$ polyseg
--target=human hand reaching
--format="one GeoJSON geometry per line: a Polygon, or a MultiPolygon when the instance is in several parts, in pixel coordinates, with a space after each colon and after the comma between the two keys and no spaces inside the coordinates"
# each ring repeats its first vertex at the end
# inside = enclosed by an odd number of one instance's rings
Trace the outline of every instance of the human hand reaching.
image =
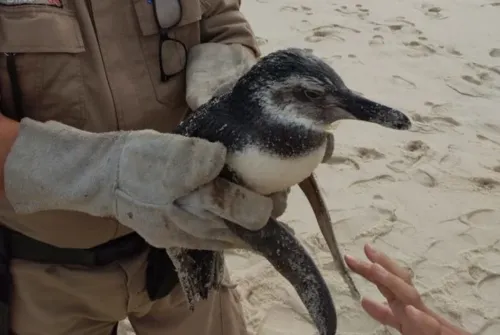
{"type": "Polygon", "coordinates": [[[431,310],[424,304],[418,291],[413,285],[410,272],[398,265],[394,260],[383,253],[366,244],[364,250],[369,262],[359,260],[347,255],[345,260],[350,269],[376,285],[387,301],[386,303],[379,303],[367,298],[362,298],[362,307],[370,316],[382,324],[395,328],[403,335],[471,335],[468,332],[453,325],[448,321],[431,310]]]}

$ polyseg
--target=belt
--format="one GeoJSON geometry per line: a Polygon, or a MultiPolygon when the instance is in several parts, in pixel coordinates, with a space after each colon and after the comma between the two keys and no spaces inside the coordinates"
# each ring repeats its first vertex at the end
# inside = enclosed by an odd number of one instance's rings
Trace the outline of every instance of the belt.
{"type": "Polygon", "coordinates": [[[152,247],[141,237],[135,232],[92,248],[84,249],[61,248],[38,241],[20,233],[9,229],[0,225],[0,335],[10,335],[10,315],[9,306],[11,301],[12,287],[12,278],[10,272],[10,259],[21,259],[31,261],[36,263],[53,264],[80,265],[90,267],[97,267],[107,265],[119,260],[135,256],[149,248],[146,275],[146,289],[151,300],[156,300],[168,295],[178,282],[178,278],[172,262],[164,250],[152,247]]]}

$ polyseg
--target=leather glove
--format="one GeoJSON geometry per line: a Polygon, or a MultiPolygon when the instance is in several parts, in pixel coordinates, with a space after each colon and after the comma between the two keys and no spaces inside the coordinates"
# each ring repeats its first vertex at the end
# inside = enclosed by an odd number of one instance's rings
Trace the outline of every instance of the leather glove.
{"type": "Polygon", "coordinates": [[[173,134],[163,134],[152,130],[112,132],[97,134],[83,131],[52,121],[43,123],[24,118],[20,125],[20,132],[7,159],[5,167],[5,182],[6,196],[16,212],[22,214],[48,210],[68,210],[79,211],[102,217],[113,217],[145,238],[147,242],[158,248],[181,247],[185,248],[218,250],[246,246],[227,229],[221,217],[253,230],[262,228],[270,217],[273,206],[272,200],[217,177],[225,162],[226,148],[220,144],[173,134]]]}
{"type": "Polygon", "coordinates": [[[273,203],[273,208],[270,216],[276,219],[283,215],[286,210],[288,197],[291,190],[291,188],[287,188],[285,191],[273,193],[267,196],[271,198],[271,199],[273,203]]]}
{"type": "Polygon", "coordinates": [[[203,43],[190,48],[188,55],[186,69],[186,101],[191,110],[195,110],[215,96],[219,95],[232,89],[237,80],[253,66],[257,61],[256,55],[248,48],[240,44],[203,43]]]}

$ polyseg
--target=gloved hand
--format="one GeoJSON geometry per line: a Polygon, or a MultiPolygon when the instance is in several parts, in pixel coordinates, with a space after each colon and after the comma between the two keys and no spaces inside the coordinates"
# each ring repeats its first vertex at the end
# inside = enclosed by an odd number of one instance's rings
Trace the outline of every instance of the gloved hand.
{"type": "Polygon", "coordinates": [[[112,132],[97,134],[83,131],[52,121],[43,123],[24,118],[21,123],[19,135],[5,163],[5,189],[7,198],[17,213],[24,214],[47,210],[70,210],[84,212],[95,216],[115,218],[124,225],[136,231],[152,245],[159,248],[176,247],[217,250],[236,247],[246,247],[226,227],[221,218],[225,218],[252,230],[259,229],[264,226],[271,214],[273,206],[272,200],[217,177],[225,162],[226,149],[220,144],[173,134],[162,134],[151,130],[112,132]]]}
{"type": "Polygon", "coordinates": [[[203,43],[192,47],[189,51],[186,68],[186,101],[191,110],[195,110],[215,96],[219,95],[232,89],[237,80],[253,66],[257,61],[256,55],[248,48],[240,44],[203,43]]]}

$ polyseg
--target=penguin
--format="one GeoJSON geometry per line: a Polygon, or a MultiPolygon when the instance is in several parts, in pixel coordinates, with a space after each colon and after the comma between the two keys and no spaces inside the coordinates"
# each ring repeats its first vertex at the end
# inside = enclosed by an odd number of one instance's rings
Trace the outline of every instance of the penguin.
{"type": "MultiPolygon", "coordinates": [[[[342,119],[352,119],[379,124],[385,127],[405,131],[411,127],[411,120],[402,112],[363,97],[349,89],[331,66],[307,50],[295,48],[289,48],[273,52],[263,57],[239,79],[229,91],[214,97],[189,115],[173,132],[181,135],[201,138],[214,142],[220,142],[228,148],[226,164],[220,176],[263,195],[279,192],[308,180],[317,166],[322,162],[329,148],[330,128],[333,123],[342,119]]],[[[325,282],[311,257],[287,227],[274,218],[270,218],[267,224],[260,231],[250,231],[225,219],[226,226],[256,252],[262,255],[292,284],[311,316],[321,335],[336,335],[337,323],[335,305],[325,282]]],[[[206,298],[210,290],[216,288],[223,272],[223,253],[204,250],[182,250],[168,252],[178,272],[182,287],[190,304],[200,298],[206,298]]]]}

